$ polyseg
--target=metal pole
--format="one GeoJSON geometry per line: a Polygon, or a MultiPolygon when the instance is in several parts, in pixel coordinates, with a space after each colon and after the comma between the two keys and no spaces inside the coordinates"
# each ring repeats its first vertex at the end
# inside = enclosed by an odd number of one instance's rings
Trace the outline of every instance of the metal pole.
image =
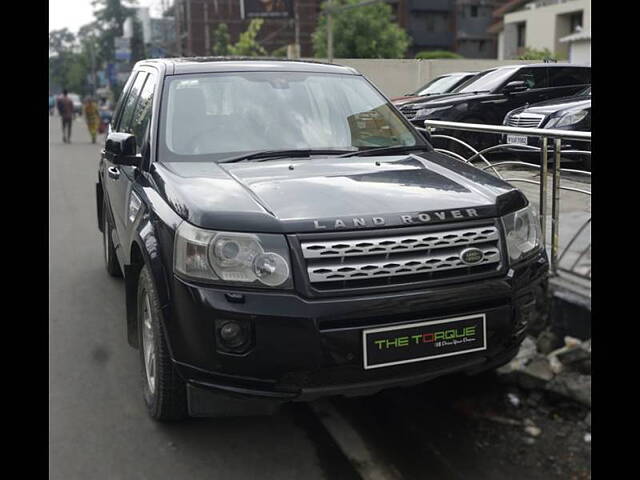
{"type": "Polygon", "coordinates": [[[555,159],[553,173],[552,206],[552,233],[551,256],[551,268],[553,274],[557,273],[558,261],[559,239],[559,215],[560,193],[560,179],[561,139],[556,138],[554,142],[554,149],[555,159]]]}
{"type": "Polygon", "coordinates": [[[548,150],[548,141],[547,137],[542,137],[540,175],[540,199],[539,203],[540,213],[542,244],[543,248],[546,247],[546,207],[547,185],[547,175],[548,171],[547,167],[548,155],[547,148],[548,150]]]}
{"type": "Polygon", "coordinates": [[[328,0],[327,3],[327,46],[328,62],[333,64],[333,22],[332,9],[331,11],[332,5],[332,0],[328,0]]]}
{"type": "Polygon", "coordinates": [[[300,58],[301,54],[300,37],[299,12],[298,8],[299,4],[299,0],[296,0],[294,7],[295,9],[294,15],[295,27],[295,38],[296,58],[300,58]]]}

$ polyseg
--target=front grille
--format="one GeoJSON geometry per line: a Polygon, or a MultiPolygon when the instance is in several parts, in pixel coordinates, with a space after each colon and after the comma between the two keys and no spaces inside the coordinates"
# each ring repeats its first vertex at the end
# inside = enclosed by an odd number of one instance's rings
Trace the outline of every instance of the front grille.
{"type": "Polygon", "coordinates": [[[410,107],[406,106],[408,107],[400,107],[400,111],[408,120],[412,120],[415,117],[418,110],[417,108],[410,107]]]}
{"type": "Polygon", "coordinates": [[[476,227],[424,233],[371,237],[343,240],[302,241],[300,245],[306,264],[306,268],[309,281],[314,288],[321,290],[399,284],[403,283],[457,277],[477,273],[488,273],[497,271],[500,265],[501,255],[499,230],[494,224],[476,227]],[[461,257],[462,252],[472,246],[483,253],[480,260],[472,264],[465,263],[461,257]]]}
{"type": "Polygon", "coordinates": [[[546,116],[542,115],[525,113],[520,114],[515,114],[509,117],[507,121],[507,126],[527,128],[538,128],[546,116]]]}

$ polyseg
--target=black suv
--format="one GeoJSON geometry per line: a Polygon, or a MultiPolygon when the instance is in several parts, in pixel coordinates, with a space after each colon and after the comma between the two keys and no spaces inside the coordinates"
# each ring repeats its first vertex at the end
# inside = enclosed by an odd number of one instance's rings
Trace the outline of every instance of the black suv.
{"type": "Polygon", "coordinates": [[[283,402],[340,394],[369,394],[393,386],[415,384],[451,372],[473,373],[503,364],[514,356],[534,316],[538,294],[545,286],[548,263],[540,238],[538,219],[523,194],[512,186],[473,167],[438,153],[372,84],[351,68],[313,62],[199,58],[138,61],[120,97],[99,163],[96,191],[98,223],[104,237],[104,257],[108,273],[124,276],[128,343],[140,350],[145,402],[153,419],[165,419],[238,413],[276,407],[283,402]]]}
{"type": "MultiPolygon", "coordinates": [[[[402,105],[399,109],[415,126],[423,127],[426,119],[473,123],[500,125],[508,112],[519,107],[551,99],[573,95],[591,84],[591,67],[566,64],[540,63],[542,64],[503,66],[481,72],[449,94],[437,96],[431,99],[421,99],[402,105]]],[[[448,132],[443,131],[437,133],[450,133],[467,141],[474,147],[484,147],[498,143],[495,135],[476,133],[448,132]]]]}

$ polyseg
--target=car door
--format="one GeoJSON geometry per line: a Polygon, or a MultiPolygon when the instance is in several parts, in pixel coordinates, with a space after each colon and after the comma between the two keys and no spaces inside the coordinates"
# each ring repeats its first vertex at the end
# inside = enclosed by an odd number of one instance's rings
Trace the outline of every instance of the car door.
{"type": "Polygon", "coordinates": [[[506,114],[513,109],[529,104],[536,103],[543,100],[545,96],[545,91],[548,87],[548,80],[547,69],[543,67],[534,67],[530,68],[523,68],[519,70],[509,79],[505,83],[502,88],[509,82],[518,81],[524,81],[527,86],[526,90],[517,92],[503,93],[504,97],[504,102],[499,103],[499,109],[496,123],[501,124],[506,114]]]}
{"type": "MultiPolygon", "coordinates": [[[[126,196],[128,191],[132,167],[113,164],[103,148],[102,159],[104,163],[104,170],[103,186],[109,201],[115,233],[114,243],[119,260],[123,263],[123,257],[120,247],[125,229],[125,211],[126,196]]],[[[139,71],[123,101],[118,117],[110,130],[117,132],[125,132],[129,130],[136,104],[148,74],[147,72],[139,71]]]]}
{"type": "MultiPolygon", "coordinates": [[[[141,165],[147,164],[150,158],[149,130],[151,123],[153,100],[158,76],[156,72],[149,71],[139,94],[130,122],[122,126],[122,132],[133,134],[136,140],[137,153],[140,157],[141,165]]],[[[121,237],[123,245],[129,245],[133,234],[131,226],[135,220],[135,210],[132,214],[132,195],[135,195],[135,182],[142,177],[136,174],[136,169],[141,168],[134,166],[126,166],[121,168],[124,192],[124,199],[121,237]]],[[[133,202],[137,208],[140,204],[140,196],[133,202]]]]}
{"type": "Polygon", "coordinates": [[[591,69],[586,67],[580,67],[562,66],[560,67],[549,67],[549,91],[546,100],[549,99],[564,97],[573,95],[591,84],[591,69]]]}

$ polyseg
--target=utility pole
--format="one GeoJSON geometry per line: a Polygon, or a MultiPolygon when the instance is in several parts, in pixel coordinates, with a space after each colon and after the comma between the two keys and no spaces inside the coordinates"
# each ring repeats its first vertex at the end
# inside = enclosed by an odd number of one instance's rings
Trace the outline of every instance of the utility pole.
{"type": "Polygon", "coordinates": [[[327,46],[328,62],[333,63],[333,5],[333,0],[328,0],[327,5],[327,46]]]}

